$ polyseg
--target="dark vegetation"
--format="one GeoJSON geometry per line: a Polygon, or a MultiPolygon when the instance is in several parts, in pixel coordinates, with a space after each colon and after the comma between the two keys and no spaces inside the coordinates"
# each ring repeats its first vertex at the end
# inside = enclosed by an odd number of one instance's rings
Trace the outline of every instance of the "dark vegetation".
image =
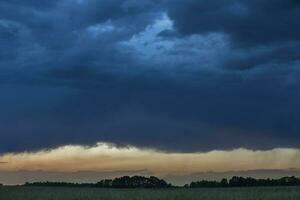
{"type": "Polygon", "coordinates": [[[26,183],[25,186],[43,186],[62,187],[87,187],[108,188],[165,188],[172,187],[172,185],[163,180],[156,177],[152,176],[148,178],[140,176],[134,176],[132,177],[126,176],[119,178],[112,179],[114,180],[108,179],[102,180],[99,182],[95,184],[82,184],[74,183],[52,182],[44,182],[26,183]]]}
{"type": "Polygon", "coordinates": [[[186,185],[186,187],[195,188],[204,188],[225,187],[251,187],[272,186],[299,186],[300,184],[300,179],[293,176],[291,177],[285,177],[278,179],[256,179],[248,177],[249,178],[238,177],[234,176],[236,177],[232,177],[229,181],[226,179],[222,179],[220,182],[216,181],[208,181],[202,180],[204,181],[193,182],[189,184],[191,185],[186,185]]]}
{"type": "MultiPolygon", "coordinates": [[[[43,182],[27,183],[23,186],[34,186],[57,187],[84,187],[107,188],[169,188],[176,187],[161,179],[157,178],[153,176],[149,177],[135,176],[132,177],[126,176],[119,178],[102,180],[97,183],[76,183],[54,182],[43,182]]],[[[230,180],[224,179],[220,181],[210,181],[204,180],[190,183],[185,185],[184,187],[189,188],[213,188],[234,187],[251,187],[274,186],[300,186],[300,179],[293,176],[291,177],[285,177],[278,179],[259,179],[238,177],[234,176],[230,180]]]]}

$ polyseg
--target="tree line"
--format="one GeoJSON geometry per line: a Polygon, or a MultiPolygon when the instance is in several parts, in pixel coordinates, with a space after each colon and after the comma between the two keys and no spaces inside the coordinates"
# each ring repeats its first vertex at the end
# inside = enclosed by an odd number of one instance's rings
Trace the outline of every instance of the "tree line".
{"type": "Polygon", "coordinates": [[[45,182],[25,183],[24,187],[25,186],[41,186],[62,187],[88,187],[107,188],[164,188],[173,187],[172,185],[167,183],[165,180],[152,176],[148,178],[147,177],[139,176],[135,176],[131,177],[127,176],[120,177],[122,178],[108,179],[102,180],[94,184],[79,183],[75,183],[53,182],[45,182]]]}
{"type": "MultiPolygon", "coordinates": [[[[119,178],[102,180],[96,183],[76,183],[54,182],[43,182],[25,183],[24,186],[33,186],[56,187],[85,187],[108,188],[172,188],[176,186],[167,183],[165,180],[152,176],[148,178],[141,176],[134,176],[132,177],[126,176],[119,178]]],[[[274,186],[300,186],[300,179],[293,176],[291,177],[285,177],[278,179],[257,179],[249,177],[247,178],[234,176],[230,179],[223,179],[220,181],[212,181],[204,180],[193,182],[184,186],[186,188],[206,188],[229,187],[251,187],[274,186]]]]}
{"type": "Polygon", "coordinates": [[[226,187],[253,187],[272,186],[299,186],[300,184],[300,179],[293,176],[291,177],[285,177],[278,179],[257,179],[249,177],[246,177],[248,178],[233,176],[230,180],[224,179],[220,181],[208,181],[204,180],[190,183],[190,184],[185,186],[185,187],[196,188],[205,188],[226,187]]]}

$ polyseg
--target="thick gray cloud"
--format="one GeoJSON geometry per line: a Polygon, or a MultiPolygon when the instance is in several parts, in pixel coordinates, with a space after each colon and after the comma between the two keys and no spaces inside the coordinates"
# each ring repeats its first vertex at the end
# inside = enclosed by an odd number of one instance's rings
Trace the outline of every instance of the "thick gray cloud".
{"type": "Polygon", "coordinates": [[[300,88],[299,53],[299,2],[290,0],[262,1],[206,1],[178,0],[170,1],[148,0],[92,0],[74,1],[68,0],[43,3],[39,1],[0,1],[0,122],[0,152],[32,150],[57,146],[65,144],[93,144],[99,141],[108,141],[123,145],[129,144],[156,148],[173,151],[196,151],[244,147],[258,149],[267,149],[277,147],[299,147],[300,88]]]}
{"type": "Polygon", "coordinates": [[[221,0],[208,2],[204,0],[197,1],[193,0],[182,1],[182,0],[170,1],[169,15],[175,21],[175,25],[182,34],[196,34],[201,33],[206,34],[212,32],[222,32],[229,35],[237,46],[261,46],[261,45],[291,41],[294,42],[299,41],[300,37],[299,19],[300,15],[300,5],[299,1],[293,0],[289,0],[285,1],[279,0],[272,1],[268,0],[221,0]]]}
{"type": "Polygon", "coordinates": [[[184,36],[196,34],[222,33],[229,37],[230,44],[235,51],[245,51],[247,55],[243,60],[237,56],[229,59],[229,64],[224,65],[230,68],[241,69],[247,69],[272,62],[286,63],[290,61],[299,60],[299,48],[300,30],[299,26],[300,10],[300,5],[299,1],[293,0],[289,0],[285,1],[279,0],[272,1],[268,0],[221,0],[208,2],[204,0],[197,1],[193,0],[182,1],[182,0],[171,1],[169,3],[168,15],[173,19],[178,32],[184,36]]]}

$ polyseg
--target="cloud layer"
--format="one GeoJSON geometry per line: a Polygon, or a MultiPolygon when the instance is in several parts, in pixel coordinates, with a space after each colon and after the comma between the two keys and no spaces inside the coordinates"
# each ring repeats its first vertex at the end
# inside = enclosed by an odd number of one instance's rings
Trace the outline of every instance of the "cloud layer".
{"type": "Polygon", "coordinates": [[[170,153],[158,151],[150,149],[142,149],[130,146],[119,148],[112,144],[104,143],[98,143],[94,146],[64,146],[56,149],[12,154],[12,153],[2,155],[0,158],[5,164],[0,165],[0,170],[9,172],[28,171],[61,172],[99,172],[103,173],[118,172],[132,172],[153,174],[162,176],[171,175],[185,175],[202,172],[217,172],[242,171],[262,169],[275,170],[300,169],[300,163],[299,159],[300,153],[298,149],[276,149],[268,151],[256,151],[244,149],[237,149],[229,151],[212,151],[205,153],[170,153]]]}
{"type": "Polygon", "coordinates": [[[300,118],[300,72],[299,68],[300,42],[299,16],[300,4],[294,0],[223,0],[211,2],[200,0],[80,0],[74,1],[66,0],[43,3],[36,1],[5,0],[0,2],[0,152],[16,152],[56,147],[68,144],[94,144],[98,141],[107,141],[123,146],[128,144],[170,151],[182,151],[186,152],[234,149],[240,147],[253,149],[298,148],[300,144],[298,119],[300,118]]]}

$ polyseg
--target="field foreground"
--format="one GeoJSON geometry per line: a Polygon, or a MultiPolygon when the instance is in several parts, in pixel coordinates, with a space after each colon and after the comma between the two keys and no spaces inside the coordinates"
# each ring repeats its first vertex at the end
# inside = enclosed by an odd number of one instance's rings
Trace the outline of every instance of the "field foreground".
{"type": "Polygon", "coordinates": [[[253,188],[241,188],[207,189],[159,189],[155,190],[151,189],[130,189],[126,190],[116,189],[107,189],[85,188],[67,188],[23,187],[2,187],[0,190],[0,200],[300,200],[300,187],[283,187],[253,188]]]}

